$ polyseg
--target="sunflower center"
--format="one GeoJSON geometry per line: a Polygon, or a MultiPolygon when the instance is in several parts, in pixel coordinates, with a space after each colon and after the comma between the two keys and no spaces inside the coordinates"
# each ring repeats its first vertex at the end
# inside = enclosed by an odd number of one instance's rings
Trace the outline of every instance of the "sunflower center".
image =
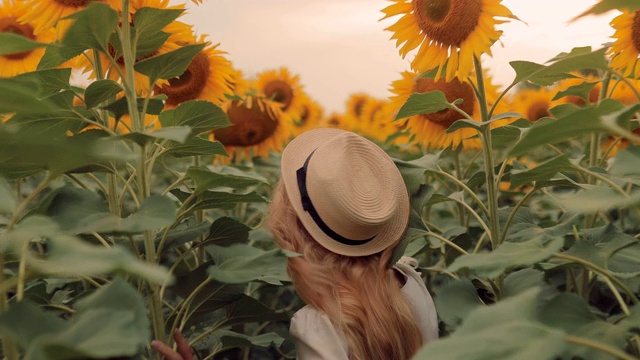
{"type": "MultiPolygon", "coordinates": [[[[36,38],[33,32],[34,29],[28,24],[20,24],[15,17],[2,17],[0,20],[0,33],[11,33],[19,35],[32,40],[35,40],[36,38]]],[[[13,60],[20,60],[25,58],[32,52],[30,51],[21,52],[7,55],[3,57],[13,60]]]]}
{"type": "Polygon", "coordinates": [[[634,46],[636,50],[640,52],[640,11],[636,11],[634,16],[632,28],[632,41],[634,46]]]}
{"type": "Polygon", "coordinates": [[[432,40],[438,43],[448,46],[459,46],[474,31],[478,24],[482,10],[482,0],[413,0],[412,5],[417,24],[422,31],[432,40]]]}
{"type": "Polygon", "coordinates": [[[166,103],[171,106],[175,106],[185,101],[197,99],[201,94],[205,88],[211,71],[208,57],[203,53],[198,53],[193,59],[182,75],[169,80],[169,85],[162,87],[156,86],[155,92],[167,95],[166,103]]]}
{"type": "Polygon", "coordinates": [[[550,117],[549,108],[549,104],[545,101],[538,101],[533,103],[532,103],[527,112],[527,119],[534,122],[544,117],[550,117]]]}
{"type": "MultiPolygon", "coordinates": [[[[464,100],[456,105],[461,109],[472,117],[474,113],[474,107],[476,99],[473,89],[468,83],[463,83],[456,79],[449,82],[442,80],[436,82],[432,79],[422,77],[416,80],[413,89],[413,93],[424,93],[437,90],[442,91],[445,95],[447,101],[452,102],[458,99],[464,100]]],[[[445,128],[449,127],[456,121],[461,119],[462,115],[451,109],[447,109],[432,113],[419,115],[425,120],[433,122],[445,128]]]]}
{"type": "Polygon", "coordinates": [[[308,122],[310,115],[309,107],[306,104],[302,109],[300,117],[298,124],[299,127],[303,126],[308,122]]]}
{"type": "Polygon", "coordinates": [[[54,0],[54,2],[66,7],[82,7],[87,5],[90,1],[91,0],[54,0]]]}
{"type": "Polygon", "coordinates": [[[216,130],[214,132],[216,140],[227,146],[252,146],[260,143],[269,138],[276,132],[278,125],[278,119],[273,116],[265,107],[264,111],[258,104],[253,104],[252,108],[247,108],[245,104],[237,101],[232,101],[227,111],[230,122],[234,125],[216,130]]]}
{"type": "Polygon", "coordinates": [[[264,88],[264,92],[267,98],[271,98],[276,102],[283,104],[282,110],[285,111],[289,108],[294,96],[293,88],[286,82],[281,80],[274,80],[267,83],[264,88]]]}
{"type": "Polygon", "coordinates": [[[354,105],[354,113],[358,119],[359,118],[360,118],[362,114],[363,108],[365,104],[365,99],[363,99],[361,98],[356,101],[354,105]]]}

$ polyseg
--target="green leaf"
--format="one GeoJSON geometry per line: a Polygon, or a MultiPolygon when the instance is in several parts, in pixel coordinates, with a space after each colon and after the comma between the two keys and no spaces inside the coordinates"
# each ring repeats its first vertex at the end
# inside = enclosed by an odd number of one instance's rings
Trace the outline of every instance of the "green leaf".
{"type": "Polygon", "coordinates": [[[166,153],[178,158],[203,155],[208,156],[218,155],[225,156],[229,156],[222,144],[217,141],[211,141],[197,137],[191,137],[183,144],[172,142],[168,143],[166,153]]]}
{"type": "Polygon", "coordinates": [[[251,229],[246,225],[230,217],[221,217],[213,222],[209,230],[209,234],[203,242],[205,244],[211,244],[221,246],[225,246],[240,243],[246,243],[249,239],[249,232],[251,229]]]}
{"type": "Polygon", "coordinates": [[[52,43],[47,48],[43,56],[40,60],[37,67],[38,70],[51,70],[57,67],[83,53],[87,49],[82,45],[52,43]]]}
{"type": "Polygon", "coordinates": [[[0,178],[0,214],[4,213],[5,214],[10,214],[14,212],[17,206],[17,203],[14,195],[14,191],[4,178],[0,178]]]}
{"type": "Polygon", "coordinates": [[[78,302],[77,312],[69,320],[65,329],[42,336],[30,344],[25,357],[29,359],[45,359],[96,358],[132,357],[143,351],[146,347],[151,335],[149,329],[150,325],[146,313],[146,308],[140,295],[128,284],[121,280],[116,280],[101,288],[86,298],[78,302]]]}
{"type": "Polygon", "coordinates": [[[561,91],[560,90],[552,100],[557,100],[562,98],[566,96],[575,96],[583,99],[586,104],[590,97],[589,95],[593,89],[599,82],[583,82],[581,84],[569,87],[568,89],[561,91]]]}
{"type": "MultiPolygon", "coordinates": [[[[126,97],[123,97],[102,107],[104,109],[112,112],[115,118],[118,119],[127,114],[129,114],[128,102],[126,97]]],[[[147,109],[147,114],[158,115],[161,113],[164,107],[164,102],[158,98],[154,98],[149,101],[147,109]]],[[[144,105],[145,98],[137,98],[137,110],[142,112],[144,105]]]]}
{"type": "MultiPolygon", "coordinates": [[[[520,139],[520,137],[522,132],[521,128],[524,126],[514,126],[517,125],[521,125],[521,122],[516,122],[509,125],[502,126],[495,128],[491,130],[492,146],[497,149],[502,149],[510,147],[513,144],[520,139]]],[[[530,126],[528,120],[526,126],[530,126]]]]}
{"type": "Polygon", "coordinates": [[[553,64],[547,66],[525,61],[514,61],[509,63],[516,72],[516,76],[512,84],[514,85],[520,82],[527,81],[543,86],[549,86],[562,79],[573,77],[569,72],[587,69],[597,69],[608,70],[608,62],[605,55],[606,47],[592,52],[590,47],[573,48],[569,54],[561,54],[553,59],[553,64]]]}
{"type": "MultiPolygon", "coordinates": [[[[449,102],[442,91],[436,90],[424,93],[413,93],[403,105],[400,109],[395,119],[397,120],[419,114],[428,114],[447,109],[455,109],[454,105],[449,102]]],[[[460,114],[461,119],[464,117],[460,114]]]]}
{"type": "Polygon", "coordinates": [[[519,360],[524,359],[551,360],[557,358],[567,347],[563,339],[565,334],[561,331],[547,326],[536,321],[539,289],[533,288],[517,296],[505,299],[494,305],[485,307],[479,307],[471,312],[462,325],[450,337],[430,342],[415,355],[413,359],[445,360],[519,360]]]}
{"type": "Polygon", "coordinates": [[[25,81],[17,81],[13,79],[0,79],[0,114],[5,113],[38,114],[44,114],[56,110],[57,107],[49,100],[39,98],[40,86],[38,82],[31,82],[29,87],[25,81]]]}
{"type": "Polygon", "coordinates": [[[15,76],[11,79],[13,80],[26,83],[25,85],[33,87],[34,82],[39,85],[40,95],[44,97],[55,94],[63,90],[71,90],[70,79],[72,68],[63,68],[61,69],[53,69],[33,71],[15,76]]]}
{"type": "Polygon", "coordinates": [[[98,80],[94,81],[86,88],[85,93],[85,103],[87,108],[91,108],[95,107],[101,103],[105,101],[109,100],[113,98],[119,93],[124,90],[121,85],[116,82],[112,80],[104,79],[106,80],[98,80]]]}
{"type": "Polygon", "coordinates": [[[160,114],[160,120],[163,126],[191,126],[194,136],[206,132],[225,127],[230,126],[231,124],[225,112],[219,107],[211,102],[202,100],[192,100],[181,103],[177,108],[165,111],[160,114]]]}
{"type": "Polygon", "coordinates": [[[49,44],[34,41],[24,36],[17,34],[9,32],[2,32],[0,35],[0,56],[4,56],[9,55],[32,51],[32,50],[47,46],[49,44]]]}
{"type": "Polygon", "coordinates": [[[221,328],[225,326],[229,326],[254,322],[275,321],[289,321],[289,315],[285,312],[276,312],[251,296],[243,295],[240,299],[226,307],[227,318],[218,326],[221,328]]]}
{"type": "Polygon", "coordinates": [[[164,139],[173,141],[177,143],[184,143],[188,138],[191,133],[191,129],[186,126],[175,126],[171,127],[166,127],[150,132],[141,133],[139,132],[133,132],[116,137],[118,139],[124,139],[133,141],[140,145],[144,145],[155,141],[158,139],[164,139]]]}
{"type": "Polygon", "coordinates": [[[13,304],[4,312],[0,314],[0,334],[13,339],[21,348],[26,349],[39,337],[48,334],[53,334],[64,330],[65,326],[65,322],[54,314],[46,312],[39,307],[27,301],[22,301],[13,304]]]}
{"type": "Polygon", "coordinates": [[[427,154],[417,160],[407,161],[396,159],[392,159],[398,168],[402,175],[410,194],[416,193],[419,189],[421,184],[424,184],[425,180],[425,171],[428,169],[438,169],[438,162],[442,153],[442,152],[434,154],[427,154]]]}
{"type": "Polygon", "coordinates": [[[484,124],[479,122],[461,118],[461,119],[454,122],[446,131],[446,133],[451,133],[461,129],[467,128],[471,128],[475,130],[479,130],[481,129],[481,125],[484,124]]]}
{"type": "Polygon", "coordinates": [[[549,180],[557,174],[572,169],[572,164],[569,160],[568,155],[563,154],[546,161],[543,163],[531,169],[523,170],[512,170],[510,176],[511,187],[516,188],[520,186],[543,180],[549,180]]]}
{"type": "Polygon", "coordinates": [[[97,138],[90,132],[81,133],[74,136],[52,137],[45,134],[34,134],[28,136],[7,131],[6,127],[0,127],[0,173],[11,173],[21,169],[38,170],[48,169],[53,175],[69,172],[91,165],[102,164],[112,161],[118,162],[135,159],[135,155],[130,152],[128,148],[121,143],[108,138],[97,138]]]}
{"type": "Polygon", "coordinates": [[[640,191],[634,191],[628,196],[621,194],[607,186],[592,186],[583,191],[564,195],[558,197],[561,204],[570,211],[581,213],[594,213],[616,208],[626,208],[635,206],[640,204],[640,191]]]}
{"type": "MultiPolygon", "coordinates": [[[[250,192],[246,194],[240,194],[218,191],[205,191],[197,196],[194,204],[190,207],[191,211],[210,209],[232,209],[239,203],[244,203],[267,202],[268,200],[255,192],[250,192]]],[[[187,199],[184,195],[189,196],[188,194],[176,189],[175,189],[170,192],[179,199],[187,199]]]]}
{"type": "Polygon", "coordinates": [[[463,278],[448,283],[440,287],[437,291],[434,300],[439,318],[443,320],[448,326],[456,327],[460,325],[472,310],[484,305],[478,295],[475,287],[470,279],[463,278]]]}
{"type": "MultiPolygon", "coordinates": [[[[581,239],[575,242],[573,246],[561,254],[580,259],[597,267],[607,270],[609,266],[609,262],[612,256],[618,252],[637,243],[637,239],[629,235],[620,232],[611,224],[604,227],[593,230],[586,239],[581,239]]],[[[553,259],[542,265],[546,269],[568,264],[575,262],[570,259],[553,259]]]]}
{"type": "Polygon", "coordinates": [[[241,173],[232,174],[221,172],[216,172],[204,167],[191,167],[187,169],[186,176],[194,181],[196,187],[195,192],[198,193],[205,191],[222,187],[226,187],[238,190],[243,190],[259,184],[267,184],[268,182],[265,178],[254,176],[246,176],[240,172],[241,173]]]}
{"type": "MultiPolygon", "coordinates": [[[[590,134],[596,132],[608,132],[609,128],[605,123],[604,117],[609,114],[615,113],[622,108],[620,103],[614,100],[606,100],[594,106],[583,108],[569,114],[564,117],[554,120],[543,122],[538,122],[525,132],[521,138],[510,151],[510,156],[519,156],[525,154],[535,147],[546,144],[553,144],[568,140],[574,137],[590,134]]],[[[625,113],[616,118],[616,120],[625,120],[626,115],[632,116],[625,113]]]]}
{"type": "Polygon", "coordinates": [[[235,244],[228,247],[222,247],[215,245],[210,245],[205,248],[216,263],[208,268],[208,274],[214,279],[221,282],[233,284],[244,283],[254,281],[260,281],[275,285],[281,285],[289,280],[286,270],[287,257],[295,255],[284,250],[276,249],[267,251],[243,244],[235,244]]]}
{"type": "Polygon", "coordinates": [[[196,240],[201,237],[207,234],[211,225],[207,220],[196,225],[193,221],[186,221],[168,231],[164,236],[162,232],[156,236],[156,244],[164,237],[165,241],[163,249],[165,252],[174,248],[196,240]]]}
{"type": "Polygon", "coordinates": [[[108,42],[111,34],[115,32],[118,26],[119,18],[117,12],[108,5],[97,2],[92,2],[89,6],[82,10],[73,13],[69,18],[76,19],[67,31],[62,41],[63,45],[81,46],[85,49],[96,49],[106,53],[109,52],[108,42]]]}
{"type": "Polygon", "coordinates": [[[507,275],[504,280],[503,293],[503,297],[512,297],[525,292],[530,289],[544,285],[544,273],[538,270],[526,268],[521,270],[513,272],[507,275]]]}
{"type": "Polygon", "coordinates": [[[139,38],[144,38],[144,37],[160,31],[177,19],[184,11],[183,9],[164,9],[148,7],[142,7],[136,11],[133,23],[136,31],[139,38]]]}
{"type": "Polygon", "coordinates": [[[149,77],[150,81],[154,82],[159,79],[170,79],[182,75],[185,71],[195,56],[204,48],[206,44],[197,44],[195,45],[187,45],[173,51],[145,59],[137,62],[134,67],[136,71],[149,77]]]}
{"type": "MultiPolygon", "coordinates": [[[[576,294],[568,293],[560,293],[546,303],[539,311],[540,321],[546,325],[562,330],[569,334],[583,339],[587,339],[599,344],[605,344],[616,349],[623,349],[625,345],[625,339],[630,326],[622,321],[621,325],[615,325],[598,319],[592,313],[584,299],[576,294]]],[[[579,346],[572,346],[567,348],[563,357],[569,359],[578,358],[588,360],[592,360],[617,359],[609,354],[597,352],[587,347],[579,346]]]]}
{"type": "Polygon", "coordinates": [[[640,176],[640,167],[637,165],[640,164],[640,146],[632,146],[628,148],[618,151],[618,152],[613,160],[610,171],[611,174],[623,177],[628,176],[640,176]]]}
{"type": "Polygon", "coordinates": [[[226,349],[248,347],[259,347],[261,348],[278,347],[282,345],[284,338],[273,332],[266,333],[254,336],[247,335],[226,330],[220,330],[214,334],[219,337],[222,344],[222,348],[226,349]]]}
{"type": "Polygon", "coordinates": [[[633,0],[602,0],[571,20],[574,21],[582,17],[589,15],[597,15],[605,13],[615,9],[620,10],[626,10],[630,12],[640,9],[640,5],[637,1],[633,0]]]}
{"type": "Polygon", "coordinates": [[[500,245],[500,247],[489,253],[482,253],[463,255],[457,258],[447,269],[452,272],[467,268],[473,271],[480,276],[488,278],[495,278],[510,269],[521,266],[527,266],[532,265],[547,259],[559,251],[560,251],[564,244],[563,238],[559,237],[549,241],[545,241],[539,237],[528,241],[516,243],[512,242],[506,242],[500,245]]]}

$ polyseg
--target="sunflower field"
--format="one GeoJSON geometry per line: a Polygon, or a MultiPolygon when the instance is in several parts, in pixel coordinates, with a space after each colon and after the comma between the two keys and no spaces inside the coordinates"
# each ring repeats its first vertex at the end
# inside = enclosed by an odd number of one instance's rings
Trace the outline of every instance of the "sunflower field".
{"type": "Polygon", "coordinates": [[[387,29],[401,56],[409,56],[411,66],[392,83],[388,99],[355,92],[345,102],[345,111],[329,113],[304,88],[302,79],[284,66],[247,76],[233,65],[222,47],[181,20],[187,4],[166,0],[2,0],[0,8],[0,355],[7,359],[158,359],[149,342],[155,338],[174,346],[171,334],[180,329],[198,359],[295,359],[295,348],[288,336],[289,319],[302,305],[286,274],[286,258],[297,255],[276,248],[265,225],[270,194],[279,178],[279,156],[286,143],[302,132],[317,127],[339,127],[367,136],[391,155],[402,173],[412,201],[410,227],[395,253],[415,257],[438,310],[441,339],[424,345],[414,359],[640,359],[640,2],[633,0],[602,0],[575,18],[618,11],[612,23],[611,43],[597,49],[586,47],[568,49],[543,64],[523,60],[510,62],[516,76],[504,90],[495,84],[481,60],[501,38],[500,23],[521,20],[498,0],[390,0],[380,16],[393,22],[387,29]]]}

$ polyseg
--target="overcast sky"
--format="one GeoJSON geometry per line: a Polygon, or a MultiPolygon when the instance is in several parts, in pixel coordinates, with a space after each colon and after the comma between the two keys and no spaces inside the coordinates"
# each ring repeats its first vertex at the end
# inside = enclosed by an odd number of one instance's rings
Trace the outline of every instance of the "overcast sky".
{"type": "MultiPolygon", "coordinates": [[[[389,40],[392,33],[383,30],[395,22],[396,18],[378,21],[382,16],[380,10],[392,2],[383,0],[206,0],[199,6],[190,3],[184,21],[195,25],[198,34],[208,34],[211,41],[221,43],[220,49],[228,52],[228,56],[235,66],[249,75],[268,69],[286,66],[294,73],[299,74],[305,90],[329,111],[342,111],[347,97],[353,92],[365,92],[378,97],[388,97],[391,82],[399,78],[399,72],[409,69],[410,54],[404,61],[398,54],[393,41],[389,40]]],[[[502,25],[503,37],[492,49],[494,57],[482,59],[500,85],[510,83],[513,73],[508,63],[511,59],[543,62],[562,52],[577,46],[592,46],[596,48],[609,41],[613,31],[609,23],[616,13],[587,17],[572,23],[567,21],[597,2],[593,0],[503,0],[503,4],[523,21],[502,25]]]]}

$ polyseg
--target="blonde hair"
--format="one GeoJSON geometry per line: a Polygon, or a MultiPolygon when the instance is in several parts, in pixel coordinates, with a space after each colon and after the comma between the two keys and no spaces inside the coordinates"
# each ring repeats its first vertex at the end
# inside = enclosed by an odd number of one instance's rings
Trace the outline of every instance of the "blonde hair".
{"type": "Polygon", "coordinates": [[[422,345],[421,333],[409,306],[400,289],[393,270],[387,266],[392,256],[393,246],[379,253],[361,257],[349,257],[330,252],[317,243],[304,228],[297,216],[286,193],[283,183],[279,183],[275,190],[269,212],[269,224],[277,244],[284,249],[299,253],[303,256],[289,258],[287,269],[298,295],[308,304],[326,314],[333,325],[345,335],[349,349],[351,360],[366,360],[410,359],[422,345]]]}

